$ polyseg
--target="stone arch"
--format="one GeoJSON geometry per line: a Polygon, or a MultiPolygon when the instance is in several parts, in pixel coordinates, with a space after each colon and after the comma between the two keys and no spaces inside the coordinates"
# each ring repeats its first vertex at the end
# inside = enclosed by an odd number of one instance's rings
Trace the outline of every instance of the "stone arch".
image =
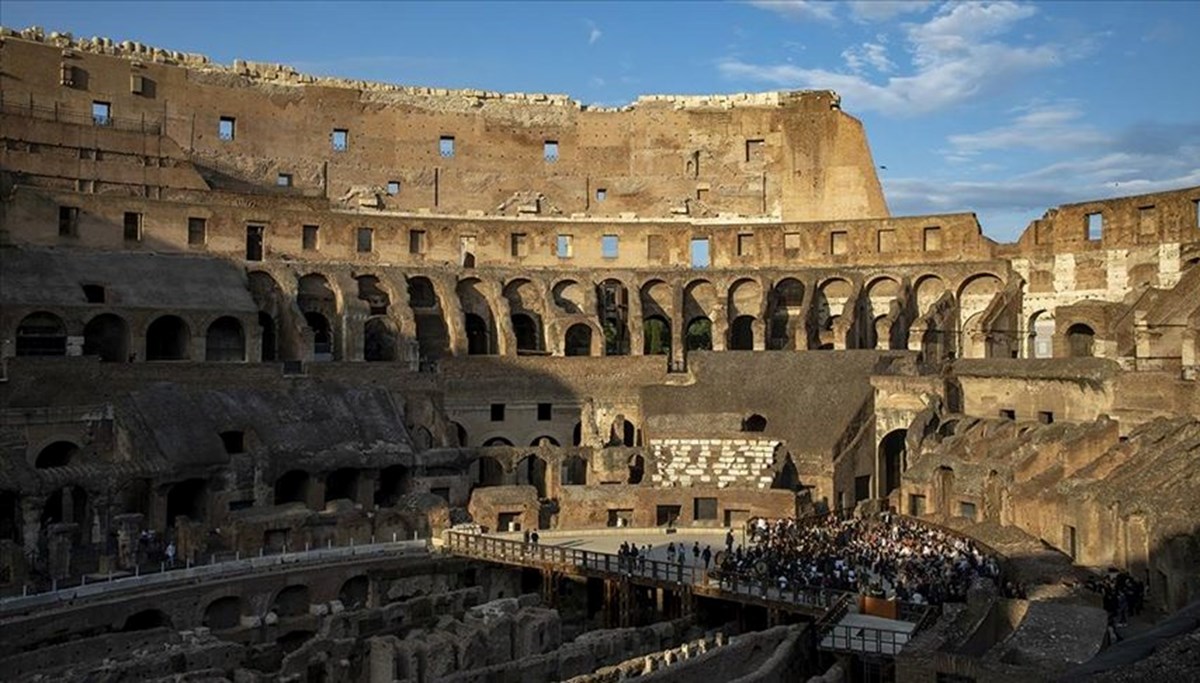
{"type": "Polygon", "coordinates": [[[588,464],[586,460],[582,457],[578,455],[571,455],[563,459],[561,467],[561,476],[560,480],[563,485],[587,485],[588,464]]]}
{"type": "Polygon", "coordinates": [[[688,283],[684,289],[683,306],[684,318],[690,321],[700,317],[707,318],[711,321],[716,320],[716,316],[720,302],[716,288],[708,279],[698,279],[688,283]]]}
{"type": "Polygon", "coordinates": [[[897,280],[889,276],[880,276],[869,282],[865,290],[866,295],[862,301],[862,310],[860,314],[865,323],[863,331],[862,347],[897,350],[907,349],[907,330],[900,316],[900,309],[904,286],[897,280]]]}
{"type": "Polygon", "coordinates": [[[274,505],[281,505],[291,503],[302,503],[307,505],[309,499],[311,480],[310,475],[302,470],[289,470],[276,479],[274,486],[274,505]]]}
{"type": "Polygon", "coordinates": [[[1055,333],[1055,322],[1053,312],[1046,310],[1040,310],[1035,312],[1029,317],[1027,333],[1028,337],[1027,352],[1027,358],[1048,358],[1053,357],[1053,337],[1055,333]]]}
{"type": "Polygon", "coordinates": [[[383,507],[390,507],[395,506],[411,487],[411,470],[406,466],[397,464],[386,467],[380,471],[379,484],[374,496],[376,504],[383,507]]]}
{"type": "Polygon", "coordinates": [[[248,287],[259,311],[258,317],[261,339],[261,361],[269,362],[281,359],[296,359],[303,345],[296,335],[300,329],[297,318],[297,310],[293,300],[287,296],[273,276],[263,271],[253,271],[248,274],[248,287]]]}
{"type": "Polygon", "coordinates": [[[734,318],[730,327],[728,347],[731,350],[753,350],[754,346],[754,334],[753,327],[756,319],[748,315],[741,315],[734,318]]]}
{"type": "Polygon", "coordinates": [[[157,361],[186,360],[190,358],[190,344],[191,336],[187,323],[180,317],[173,315],[164,315],[155,319],[148,327],[145,335],[146,345],[146,361],[157,361]]]}
{"type": "Polygon", "coordinates": [[[357,501],[360,482],[360,471],[355,468],[339,468],[328,473],[325,478],[325,486],[324,501],[326,505],[337,500],[347,500],[353,503],[357,501]]]}
{"type": "Polygon", "coordinates": [[[509,304],[512,325],[517,344],[517,353],[542,353],[545,349],[544,318],[542,313],[543,303],[541,293],[533,281],[523,278],[518,278],[507,283],[503,289],[503,295],[509,304]]]}
{"type": "Polygon", "coordinates": [[[546,483],[547,461],[535,454],[528,454],[519,460],[516,467],[518,484],[535,486],[538,497],[543,499],[547,497],[547,487],[546,483]]]}
{"type": "Polygon", "coordinates": [[[1092,327],[1083,323],[1074,323],[1067,329],[1066,334],[1069,357],[1092,357],[1095,353],[1095,333],[1092,327]]]}
{"type": "Polygon", "coordinates": [[[417,425],[411,431],[411,435],[414,447],[417,451],[424,451],[433,448],[434,442],[431,431],[426,427],[422,425],[417,425]]]}
{"type": "Polygon", "coordinates": [[[370,316],[387,316],[390,307],[392,297],[386,286],[381,282],[380,278],[374,275],[360,275],[355,278],[358,286],[357,298],[367,303],[370,316]]]}
{"type": "Polygon", "coordinates": [[[366,575],[356,575],[343,582],[338,592],[338,599],[346,609],[355,610],[367,607],[370,594],[370,581],[366,575]]]}
{"type": "Polygon", "coordinates": [[[94,317],[85,325],[84,334],[83,354],[87,356],[99,356],[102,362],[125,362],[129,359],[130,345],[129,327],[126,321],[120,316],[110,313],[104,313],[94,317]]]}
{"type": "Polygon", "coordinates": [[[661,315],[655,314],[644,318],[643,327],[643,355],[671,355],[671,326],[669,320],[661,315]]]}
{"type": "Polygon", "coordinates": [[[512,447],[513,443],[507,438],[500,436],[495,436],[485,440],[482,447],[512,447]]]}
{"type": "Polygon", "coordinates": [[[914,292],[917,305],[917,316],[923,316],[929,312],[932,307],[943,295],[947,289],[945,281],[937,275],[932,274],[922,276],[917,279],[914,288],[914,292]]]}
{"type": "Polygon", "coordinates": [[[776,283],[772,291],[772,303],[769,321],[768,349],[795,349],[802,347],[798,344],[803,337],[803,317],[805,293],[805,285],[797,278],[785,278],[776,283]]]}
{"type": "Polygon", "coordinates": [[[742,422],[741,431],[746,432],[765,432],[767,425],[767,419],[760,414],[755,413],[745,418],[742,422]]]}
{"type": "Polygon", "coordinates": [[[564,352],[566,356],[587,356],[591,354],[592,338],[592,330],[589,325],[582,323],[576,323],[568,328],[565,335],[564,344],[564,352]]]}
{"type": "Polygon", "coordinates": [[[711,320],[705,316],[699,316],[690,320],[686,331],[685,340],[686,351],[701,350],[712,350],[713,346],[712,342],[713,334],[711,320]]]}
{"type": "Polygon", "coordinates": [[[370,362],[396,362],[399,336],[399,330],[394,320],[384,315],[378,315],[367,320],[364,324],[364,360],[370,362]]]}
{"type": "Polygon", "coordinates": [[[341,303],[336,291],[331,283],[324,275],[313,273],[299,277],[296,299],[297,305],[304,317],[313,336],[312,354],[314,360],[338,360],[341,355],[338,330],[334,322],[340,319],[341,303]]]}
{"type": "Polygon", "coordinates": [[[763,290],[762,286],[757,280],[750,278],[743,278],[734,282],[728,290],[727,309],[731,320],[741,316],[748,316],[755,320],[760,316],[762,308],[763,290]]]}
{"type": "Polygon", "coordinates": [[[822,282],[817,289],[814,303],[817,328],[822,331],[832,331],[834,319],[841,316],[845,310],[845,306],[853,293],[853,284],[848,280],[841,277],[830,277],[822,282]]]}
{"type": "Polygon", "coordinates": [[[178,517],[184,517],[194,522],[201,522],[206,520],[208,503],[208,484],[204,479],[192,478],[171,485],[167,494],[167,527],[174,527],[178,517]]]}
{"type": "Polygon", "coordinates": [[[237,318],[230,316],[222,316],[213,321],[209,326],[206,333],[205,361],[245,362],[246,358],[246,347],[245,336],[241,322],[237,318]]]}
{"type": "Polygon", "coordinates": [[[597,285],[597,307],[605,342],[605,356],[630,355],[629,309],[629,300],[628,289],[622,281],[614,278],[604,280],[597,285]]]}
{"type": "Polygon", "coordinates": [[[469,355],[493,355],[498,353],[498,336],[494,314],[486,296],[480,289],[482,282],[477,278],[465,278],[456,285],[456,291],[464,316],[464,324],[467,337],[469,355]]]}
{"type": "Polygon", "coordinates": [[[542,435],[531,440],[530,446],[537,447],[554,446],[556,447],[560,445],[557,439],[548,435],[542,435]]]}
{"type": "Polygon", "coordinates": [[[784,463],[778,470],[771,484],[771,488],[798,491],[801,487],[798,471],[790,455],[784,459],[784,463]]]}
{"type": "Polygon", "coordinates": [[[967,277],[960,286],[957,295],[959,308],[960,334],[962,356],[970,358],[984,358],[986,353],[986,345],[983,339],[984,331],[981,327],[984,321],[981,315],[1004,286],[1002,279],[992,273],[982,272],[967,277]]]}
{"type": "Polygon", "coordinates": [[[17,356],[66,356],[67,340],[67,329],[61,318],[51,312],[39,311],[25,316],[18,325],[16,331],[16,345],[15,352],[17,356]]]}
{"type": "Polygon", "coordinates": [[[499,486],[504,484],[504,468],[498,459],[490,456],[479,456],[478,461],[477,486],[482,487],[499,486]]]}
{"type": "Polygon", "coordinates": [[[552,287],[552,298],[555,305],[566,314],[573,315],[585,314],[586,308],[586,293],[584,289],[576,280],[561,280],[552,287]]]}
{"type": "Polygon", "coordinates": [[[218,598],[210,602],[205,608],[201,622],[204,627],[217,631],[233,629],[239,626],[243,612],[243,603],[240,597],[231,595],[218,598]]]}
{"type": "Polygon", "coordinates": [[[304,313],[305,320],[312,334],[313,341],[312,350],[314,360],[318,361],[333,360],[335,348],[333,330],[329,319],[321,313],[312,311],[304,313]]]}
{"type": "Polygon", "coordinates": [[[645,461],[643,456],[639,453],[635,453],[630,458],[628,464],[628,476],[627,483],[633,485],[640,484],[644,478],[645,470],[645,461]]]}
{"type": "Polygon", "coordinates": [[[465,427],[461,424],[457,422],[450,423],[454,426],[457,439],[457,446],[464,447],[468,446],[469,439],[469,435],[465,427]]]}
{"type": "Polygon", "coordinates": [[[47,469],[68,466],[79,453],[80,447],[71,441],[59,440],[49,444],[40,450],[35,460],[34,465],[36,469],[47,469]]]}
{"type": "Polygon", "coordinates": [[[159,628],[173,628],[173,623],[169,616],[161,610],[152,608],[139,611],[130,615],[126,618],[120,632],[129,632],[147,630],[159,628]]]}
{"type": "Polygon", "coordinates": [[[55,490],[47,497],[43,509],[43,525],[58,523],[72,523],[82,526],[89,520],[88,512],[89,496],[87,491],[78,485],[71,485],[64,488],[55,490]]]}
{"type": "Polygon", "coordinates": [[[302,616],[308,614],[311,601],[308,586],[301,584],[294,584],[281,589],[274,597],[269,611],[274,612],[278,617],[283,618],[302,616]]]}
{"type": "Polygon", "coordinates": [[[898,429],[887,433],[880,442],[878,449],[879,467],[880,497],[886,497],[901,487],[901,477],[907,466],[906,443],[907,429],[898,429]]]}

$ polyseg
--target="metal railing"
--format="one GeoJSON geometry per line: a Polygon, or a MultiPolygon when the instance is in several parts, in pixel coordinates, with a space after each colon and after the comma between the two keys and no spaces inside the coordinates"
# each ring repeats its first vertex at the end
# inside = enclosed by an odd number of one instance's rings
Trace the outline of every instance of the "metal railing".
{"type": "Polygon", "coordinates": [[[911,632],[857,625],[833,624],[821,638],[818,645],[821,649],[833,652],[893,656],[899,653],[912,637],[911,632]]]}
{"type": "Polygon", "coordinates": [[[128,575],[109,574],[104,578],[83,579],[80,583],[70,586],[53,583],[50,589],[39,593],[28,592],[19,596],[0,598],[0,614],[21,612],[31,608],[49,606],[57,603],[182,582],[196,582],[230,577],[284,566],[291,568],[301,565],[310,565],[381,556],[401,552],[423,551],[428,549],[428,540],[408,540],[344,546],[334,546],[273,554],[262,553],[256,556],[212,557],[212,563],[198,565],[187,562],[172,566],[161,563],[158,571],[128,575]]]}
{"type": "Polygon", "coordinates": [[[57,122],[158,135],[162,133],[162,123],[157,120],[147,120],[144,116],[140,118],[116,117],[109,115],[101,116],[90,112],[71,109],[57,103],[52,106],[38,105],[7,100],[0,100],[0,113],[6,115],[19,116],[57,122]]]}

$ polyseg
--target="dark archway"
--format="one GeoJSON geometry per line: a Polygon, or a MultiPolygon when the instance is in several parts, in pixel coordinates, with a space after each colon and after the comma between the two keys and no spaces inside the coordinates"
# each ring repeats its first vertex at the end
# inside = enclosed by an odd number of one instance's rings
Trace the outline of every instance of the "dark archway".
{"type": "Polygon", "coordinates": [[[202,621],[202,625],[213,630],[226,630],[239,627],[242,613],[242,600],[236,596],[227,596],[215,600],[206,607],[202,621]]]}
{"type": "Polygon", "coordinates": [[[38,454],[35,460],[35,469],[44,469],[67,466],[79,452],[79,447],[71,441],[56,441],[43,448],[38,454]]]}
{"type": "Polygon", "coordinates": [[[206,361],[215,361],[238,362],[245,361],[245,338],[241,322],[230,316],[223,316],[211,323],[206,334],[206,361]]]}
{"type": "Polygon", "coordinates": [[[483,447],[512,447],[513,443],[508,439],[504,437],[493,437],[483,442],[483,447]]]}
{"type": "Polygon", "coordinates": [[[565,337],[564,350],[565,356],[589,356],[591,353],[592,335],[592,330],[590,326],[582,323],[577,323],[568,328],[565,337]]]}
{"type": "Polygon", "coordinates": [[[652,316],[645,319],[643,326],[643,354],[648,355],[669,355],[671,350],[671,331],[669,321],[661,316],[652,316]]]}
{"type": "Polygon", "coordinates": [[[313,359],[317,361],[324,361],[333,360],[334,351],[332,329],[326,316],[320,313],[311,311],[304,314],[306,322],[313,335],[313,359]]]}
{"type": "Polygon", "coordinates": [[[759,414],[752,414],[743,420],[741,431],[746,432],[761,432],[765,431],[767,424],[767,419],[763,416],[759,414]]]}
{"type": "Polygon", "coordinates": [[[482,316],[468,312],[465,316],[465,325],[468,343],[468,355],[491,355],[492,349],[491,336],[488,325],[482,316]]]}
{"type": "Polygon", "coordinates": [[[167,501],[167,527],[174,527],[177,518],[183,516],[194,522],[201,522],[206,519],[207,503],[207,483],[204,479],[193,478],[172,485],[168,492],[167,501]]]}
{"type": "Polygon", "coordinates": [[[411,473],[408,467],[401,465],[393,465],[380,470],[379,485],[375,495],[375,504],[385,507],[395,506],[411,487],[411,473]]]}
{"type": "Polygon", "coordinates": [[[375,317],[366,321],[364,328],[364,360],[371,362],[395,362],[397,354],[397,342],[399,335],[397,327],[393,321],[385,317],[375,317]]]}
{"type": "Polygon", "coordinates": [[[56,489],[46,500],[43,510],[43,520],[44,524],[65,523],[84,524],[88,521],[87,509],[89,498],[87,491],[77,485],[61,489],[56,489]]]}
{"type": "Polygon", "coordinates": [[[260,328],[261,348],[261,362],[274,362],[278,357],[278,348],[276,324],[271,315],[260,311],[258,314],[258,323],[260,328]]]}
{"type": "Polygon", "coordinates": [[[879,452],[883,467],[882,476],[883,489],[880,497],[886,497],[900,487],[902,473],[905,467],[906,453],[906,443],[907,430],[901,429],[888,433],[880,443],[879,452]]]}
{"type": "Polygon", "coordinates": [[[1092,357],[1094,354],[1094,349],[1095,331],[1089,326],[1082,323],[1077,323],[1070,326],[1067,331],[1067,338],[1070,357],[1092,357]]]}
{"type": "Polygon", "coordinates": [[[307,504],[309,496],[310,477],[307,472],[300,470],[290,470],[276,480],[274,488],[274,505],[280,505],[290,503],[302,503],[307,504]]]}
{"type": "Polygon", "coordinates": [[[270,611],[274,612],[278,617],[282,618],[302,616],[308,614],[310,603],[309,590],[307,586],[297,584],[283,588],[276,596],[272,603],[270,611]]]}
{"type": "Polygon", "coordinates": [[[17,356],[66,356],[67,330],[61,318],[49,312],[37,312],[24,317],[16,329],[16,346],[15,351],[17,356]]]}
{"type": "Polygon", "coordinates": [[[529,445],[534,447],[543,446],[554,446],[556,447],[560,445],[558,441],[553,437],[547,435],[543,435],[534,438],[529,445]]]}
{"type": "Polygon", "coordinates": [[[799,481],[798,472],[793,462],[791,457],[787,457],[783,465],[777,473],[772,483],[772,488],[794,491],[799,490],[799,481]]]}
{"type": "Polygon", "coordinates": [[[539,457],[531,454],[526,456],[518,465],[518,471],[523,479],[520,483],[534,486],[537,492],[538,498],[546,498],[547,491],[546,484],[546,461],[539,457]]]}
{"type": "Polygon", "coordinates": [[[427,361],[434,362],[445,356],[449,348],[449,339],[447,327],[441,315],[436,313],[421,313],[414,316],[419,352],[422,358],[427,361]]]}
{"type": "Polygon", "coordinates": [[[147,609],[135,613],[127,617],[121,630],[123,632],[127,632],[147,630],[158,628],[173,628],[172,622],[168,615],[161,610],[155,609],[147,609]]]}
{"type": "Polygon", "coordinates": [[[628,468],[628,484],[640,484],[644,478],[645,468],[645,462],[642,454],[635,454],[630,458],[628,468]]]}
{"type": "Polygon", "coordinates": [[[184,320],[177,316],[171,315],[164,315],[152,322],[146,332],[146,360],[154,361],[186,360],[190,358],[190,331],[184,320]]]}
{"type": "Polygon", "coordinates": [[[536,352],[541,350],[541,331],[539,323],[530,314],[518,313],[511,316],[513,329],[516,340],[518,353],[527,352],[536,352]]]}
{"type": "Polygon", "coordinates": [[[622,433],[622,444],[627,447],[632,447],[636,445],[636,428],[632,422],[627,419],[623,420],[622,433]]]}
{"type": "Polygon", "coordinates": [[[329,473],[326,477],[324,502],[327,504],[335,500],[344,499],[353,502],[357,501],[357,494],[359,479],[359,470],[352,468],[340,468],[329,473]]]}
{"type": "Polygon", "coordinates": [[[582,457],[577,455],[572,455],[564,459],[562,463],[561,474],[561,483],[565,485],[587,485],[588,462],[582,457]]]}
{"type": "Polygon", "coordinates": [[[605,338],[605,356],[630,355],[630,344],[628,318],[629,303],[628,290],[620,280],[610,279],[604,281],[597,286],[597,297],[598,315],[605,338]]]}
{"type": "Polygon", "coordinates": [[[481,456],[478,460],[478,465],[477,486],[482,487],[499,486],[503,484],[504,478],[504,471],[500,462],[495,458],[488,456],[481,456]]]}
{"type": "Polygon", "coordinates": [[[734,319],[730,329],[730,335],[729,346],[730,350],[753,350],[754,346],[754,341],[753,324],[755,319],[751,316],[743,315],[734,319]]]}
{"type": "Polygon", "coordinates": [[[574,446],[580,446],[582,441],[582,423],[577,421],[573,429],[572,444],[574,446]]]}
{"type": "Polygon", "coordinates": [[[91,319],[84,328],[84,339],[83,354],[90,356],[94,355],[99,356],[102,362],[126,362],[129,358],[129,333],[128,326],[124,319],[114,314],[101,314],[91,319]]]}
{"type": "Polygon", "coordinates": [[[339,590],[338,599],[346,609],[354,610],[363,608],[368,605],[370,589],[370,583],[368,577],[361,575],[350,578],[344,582],[339,590]]]}
{"type": "Polygon", "coordinates": [[[706,317],[698,317],[689,322],[686,337],[685,343],[687,351],[702,350],[712,350],[712,322],[706,317]]]}

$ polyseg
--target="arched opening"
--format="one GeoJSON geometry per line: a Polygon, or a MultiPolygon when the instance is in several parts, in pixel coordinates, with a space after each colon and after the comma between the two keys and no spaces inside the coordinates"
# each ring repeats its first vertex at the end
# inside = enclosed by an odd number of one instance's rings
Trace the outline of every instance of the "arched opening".
{"type": "Polygon", "coordinates": [[[207,503],[207,483],[204,479],[193,478],[172,485],[168,492],[167,501],[167,527],[174,527],[178,517],[184,517],[193,522],[201,522],[206,519],[207,503]]]}
{"type": "Polygon", "coordinates": [[[540,326],[531,315],[520,313],[511,315],[513,329],[516,340],[518,353],[534,353],[541,350],[541,333],[540,326]]]}
{"type": "Polygon", "coordinates": [[[158,628],[172,628],[172,621],[165,612],[157,609],[147,609],[135,613],[127,617],[121,630],[123,632],[127,632],[147,630],[158,628]]]}
{"type": "Polygon", "coordinates": [[[310,476],[307,472],[300,470],[290,470],[277,479],[274,488],[274,505],[281,505],[291,503],[300,503],[307,504],[309,497],[310,476]]]}
{"type": "Polygon", "coordinates": [[[119,512],[140,514],[147,518],[150,513],[150,504],[152,497],[152,488],[151,481],[146,478],[135,478],[128,481],[118,489],[117,494],[119,502],[119,512]]]}
{"type": "Polygon", "coordinates": [[[554,446],[556,447],[560,445],[558,441],[553,437],[547,435],[543,435],[534,438],[531,442],[529,446],[537,447],[550,446],[554,446]]]}
{"type": "Polygon", "coordinates": [[[43,510],[43,521],[46,525],[58,523],[72,523],[83,526],[88,520],[87,509],[89,497],[86,491],[77,484],[63,489],[57,489],[47,498],[43,510]]]}
{"type": "Polygon", "coordinates": [[[799,488],[799,479],[797,470],[791,457],[790,456],[785,459],[783,466],[777,472],[773,480],[771,487],[774,489],[780,489],[792,491],[797,491],[799,488]]]}
{"type": "Polygon", "coordinates": [[[276,596],[272,603],[270,611],[274,612],[280,618],[294,617],[306,615],[309,611],[310,602],[309,589],[303,585],[291,585],[281,590],[276,596]]]}
{"type": "Polygon", "coordinates": [[[581,421],[577,421],[572,432],[572,446],[580,446],[582,442],[582,425],[581,421]]]}
{"type": "Polygon", "coordinates": [[[645,462],[642,454],[635,454],[629,459],[628,470],[628,484],[640,484],[643,480],[645,469],[645,462]]]}
{"type": "Polygon", "coordinates": [[[491,336],[487,322],[479,315],[468,312],[465,316],[465,325],[468,343],[468,355],[488,355],[492,353],[491,336]]]}
{"type": "Polygon", "coordinates": [[[633,423],[629,420],[623,419],[622,430],[622,444],[627,447],[632,447],[636,445],[636,429],[633,423]]]}
{"type": "Polygon", "coordinates": [[[900,429],[888,433],[881,442],[879,448],[880,457],[883,462],[882,482],[884,487],[880,495],[884,498],[900,487],[901,475],[905,468],[906,452],[906,430],[900,429]]]}
{"type": "Polygon", "coordinates": [[[799,349],[798,340],[802,338],[803,328],[803,308],[805,289],[801,282],[793,278],[784,278],[773,289],[773,305],[769,322],[768,346],[772,349],[799,349]]]}
{"type": "Polygon", "coordinates": [[[101,314],[91,319],[84,328],[84,337],[83,354],[88,356],[99,355],[101,362],[126,362],[129,358],[129,335],[128,326],[124,319],[114,314],[101,314]]]}
{"type": "Polygon", "coordinates": [[[643,325],[643,354],[648,355],[669,355],[671,348],[671,335],[670,324],[666,318],[657,315],[646,318],[643,325]]]}
{"type": "Polygon", "coordinates": [[[449,348],[449,339],[448,332],[445,322],[440,314],[421,313],[414,316],[417,335],[418,347],[422,359],[431,362],[437,361],[445,355],[449,348]]]}
{"type": "Polygon", "coordinates": [[[76,444],[68,441],[56,441],[43,448],[38,454],[35,460],[35,469],[44,469],[67,466],[80,450],[76,444]]]}
{"type": "Polygon", "coordinates": [[[395,506],[411,487],[411,473],[408,467],[401,465],[393,465],[380,470],[379,485],[375,495],[375,503],[383,507],[390,507],[395,506]]]}
{"type": "Polygon", "coordinates": [[[352,468],[340,468],[326,475],[326,480],[324,502],[327,504],[333,501],[343,499],[352,502],[356,502],[359,479],[359,470],[352,468]]]}
{"type": "Polygon", "coordinates": [[[587,472],[588,468],[586,460],[580,456],[573,455],[568,457],[562,462],[561,475],[561,482],[565,485],[587,485],[587,472]]]}
{"type": "Polygon", "coordinates": [[[201,625],[213,630],[226,630],[239,627],[242,613],[242,600],[236,596],[227,596],[215,600],[206,607],[201,625]]]}
{"type": "Polygon", "coordinates": [[[597,300],[598,312],[605,338],[605,356],[629,355],[630,351],[629,329],[627,324],[629,300],[627,288],[620,280],[608,279],[599,284],[597,288],[597,300]]]}
{"type": "Polygon", "coordinates": [[[187,324],[179,317],[172,315],[164,315],[152,322],[146,332],[146,360],[153,361],[187,360],[190,356],[190,334],[187,324]]]}
{"type": "Polygon", "coordinates": [[[1067,331],[1067,338],[1070,357],[1092,357],[1094,354],[1094,342],[1095,334],[1093,329],[1088,325],[1081,323],[1077,323],[1070,326],[1067,331]]]}
{"type": "Polygon", "coordinates": [[[422,277],[413,277],[408,280],[409,303],[413,309],[434,308],[439,306],[439,301],[434,287],[432,283],[428,278],[422,277]]]}
{"type": "Polygon", "coordinates": [[[213,361],[240,362],[245,360],[245,339],[241,323],[236,318],[224,315],[211,323],[206,334],[206,361],[213,361]]]}
{"type": "Polygon", "coordinates": [[[491,437],[483,443],[483,447],[512,447],[513,443],[509,439],[502,437],[491,437]]]}
{"type": "Polygon", "coordinates": [[[369,579],[365,576],[361,575],[352,577],[344,582],[339,590],[338,599],[346,609],[353,610],[367,607],[370,589],[369,579]]]}
{"type": "Polygon", "coordinates": [[[546,461],[535,455],[528,455],[518,463],[518,476],[520,484],[535,486],[539,498],[546,498],[546,461]]]}
{"type": "Polygon", "coordinates": [[[1051,358],[1053,354],[1053,336],[1055,332],[1055,322],[1051,314],[1046,311],[1038,311],[1030,317],[1028,332],[1028,339],[1027,358],[1051,358]]]}
{"type": "Polygon", "coordinates": [[[313,361],[328,361],[333,360],[333,338],[332,331],[329,321],[323,314],[315,312],[306,312],[304,316],[307,324],[313,335],[313,361]]]}
{"type": "Polygon", "coordinates": [[[373,275],[364,275],[356,278],[358,286],[358,298],[366,303],[371,316],[386,316],[390,305],[390,296],[381,284],[379,278],[373,275]]]}
{"type": "Polygon", "coordinates": [[[457,422],[452,422],[457,438],[457,445],[461,447],[467,447],[469,435],[465,427],[457,422]]]}
{"type": "Polygon", "coordinates": [[[501,463],[495,458],[488,456],[481,456],[478,460],[478,465],[477,486],[482,487],[499,486],[503,484],[504,478],[504,472],[501,463]]]}
{"type": "Polygon", "coordinates": [[[689,351],[700,350],[712,350],[712,324],[710,319],[706,317],[700,317],[694,319],[688,324],[686,338],[686,349],[689,351]]]}
{"type": "Polygon", "coordinates": [[[564,280],[554,285],[552,289],[552,297],[554,304],[564,312],[570,315],[576,315],[584,313],[585,296],[583,288],[576,282],[572,280],[564,280]]]}
{"type": "Polygon", "coordinates": [[[422,425],[418,425],[411,430],[411,435],[414,448],[418,451],[423,451],[428,450],[433,447],[433,436],[429,429],[422,425]]]}
{"type": "Polygon", "coordinates": [[[745,315],[735,318],[730,330],[730,339],[729,348],[732,350],[753,350],[754,344],[753,324],[755,319],[752,316],[745,315]]]}
{"type": "Polygon", "coordinates": [[[396,361],[398,332],[394,322],[387,317],[375,317],[367,320],[364,326],[364,360],[371,362],[392,362],[396,361]]]}
{"type": "Polygon", "coordinates": [[[0,540],[8,540],[18,544],[21,542],[21,524],[19,520],[21,512],[19,495],[14,491],[0,490],[0,540]]]}
{"type": "Polygon", "coordinates": [[[274,362],[278,357],[278,344],[277,339],[276,324],[273,318],[269,314],[260,311],[258,314],[258,320],[261,343],[261,362],[274,362]]]}
{"type": "Polygon", "coordinates": [[[590,326],[582,323],[577,323],[568,328],[565,336],[564,349],[565,356],[589,356],[591,353],[592,335],[592,330],[590,326]]]}
{"type": "Polygon", "coordinates": [[[36,312],[23,318],[16,331],[16,346],[15,351],[17,356],[61,356],[66,355],[67,334],[65,325],[59,317],[47,312],[36,312]]]}
{"type": "Polygon", "coordinates": [[[765,417],[759,414],[752,414],[744,419],[742,423],[742,432],[761,432],[765,431],[767,425],[767,421],[765,417]]]}

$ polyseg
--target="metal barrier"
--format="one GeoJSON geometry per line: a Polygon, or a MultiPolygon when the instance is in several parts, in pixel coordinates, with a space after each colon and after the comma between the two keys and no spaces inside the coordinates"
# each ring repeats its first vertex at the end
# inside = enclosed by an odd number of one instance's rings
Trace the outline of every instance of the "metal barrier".
{"type": "Polygon", "coordinates": [[[162,133],[163,127],[159,120],[147,120],[143,117],[138,119],[132,118],[108,116],[100,116],[87,112],[69,109],[56,103],[52,106],[38,105],[8,101],[0,101],[0,113],[57,122],[158,135],[162,133]]]}
{"type": "Polygon", "coordinates": [[[892,656],[898,654],[914,635],[910,632],[866,626],[854,625],[833,624],[819,641],[819,648],[828,651],[845,653],[892,656]]]}

